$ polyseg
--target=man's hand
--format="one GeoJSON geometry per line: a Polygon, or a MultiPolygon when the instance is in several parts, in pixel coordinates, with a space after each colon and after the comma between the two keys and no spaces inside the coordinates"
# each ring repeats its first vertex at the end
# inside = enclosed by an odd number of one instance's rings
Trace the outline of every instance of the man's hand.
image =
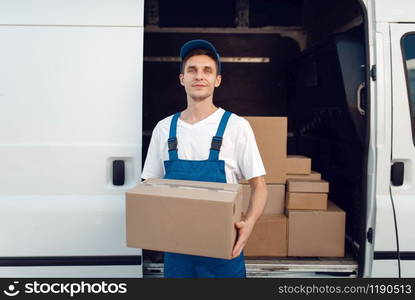
{"type": "Polygon", "coordinates": [[[233,249],[232,254],[232,258],[234,258],[238,257],[241,253],[252,231],[255,223],[249,220],[244,220],[244,219],[234,224],[237,229],[238,233],[238,239],[233,249]]]}
{"type": "Polygon", "coordinates": [[[238,238],[232,252],[232,258],[238,257],[241,253],[254,227],[256,221],[261,215],[267,200],[267,196],[268,192],[264,176],[260,176],[249,179],[251,190],[250,202],[246,214],[242,216],[242,220],[235,224],[238,232],[238,238]]]}

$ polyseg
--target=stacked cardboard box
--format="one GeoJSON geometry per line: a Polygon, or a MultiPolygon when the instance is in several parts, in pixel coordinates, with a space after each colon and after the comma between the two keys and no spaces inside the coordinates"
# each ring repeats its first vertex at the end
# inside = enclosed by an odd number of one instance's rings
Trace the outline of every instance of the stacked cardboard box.
{"type": "Polygon", "coordinates": [[[258,220],[250,237],[248,242],[244,248],[244,256],[287,256],[287,217],[283,214],[274,214],[272,215],[267,215],[262,217],[258,220]]]}
{"type": "Polygon", "coordinates": [[[292,174],[309,175],[311,172],[311,159],[307,157],[300,155],[288,155],[286,159],[286,173],[288,174],[292,174]]]}
{"type": "Polygon", "coordinates": [[[317,180],[321,180],[321,174],[315,171],[311,170],[311,173],[309,174],[286,174],[286,179],[300,179],[317,180]]]}
{"type": "MultiPolygon", "coordinates": [[[[279,214],[284,214],[285,204],[284,205],[285,199],[285,185],[280,184],[282,185],[267,184],[268,196],[266,205],[264,209],[263,214],[265,216],[279,214]]],[[[250,199],[251,189],[249,184],[243,184],[242,186],[243,200],[243,204],[242,209],[245,215],[248,208],[250,199]]]]}
{"type": "MultiPolygon", "coordinates": [[[[345,212],[328,200],[329,183],[321,178],[321,174],[311,169],[312,163],[311,158],[299,155],[286,155],[287,122],[286,118],[276,117],[246,117],[253,129],[267,174],[265,178],[269,193],[267,203],[262,216],[258,220],[244,249],[245,256],[334,256],[339,257],[344,255],[345,219],[345,212]]],[[[242,181],[243,185],[243,210],[245,213],[249,205],[250,188],[246,181],[242,181]]]]}
{"type": "Polygon", "coordinates": [[[286,199],[286,213],[288,217],[288,256],[330,257],[339,257],[344,256],[345,222],[345,212],[328,200],[329,182],[322,180],[298,179],[288,179],[286,187],[287,188],[286,199]]]}
{"type": "MultiPolygon", "coordinates": [[[[248,121],[254,133],[256,140],[266,172],[265,181],[269,184],[285,184],[286,178],[286,172],[285,167],[287,156],[287,117],[244,117],[248,121]]],[[[241,183],[248,183],[244,179],[241,183]]]]}
{"type": "MultiPolygon", "coordinates": [[[[266,172],[265,180],[267,184],[268,194],[268,199],[261,218],[257,222],[244,249],[245,256],[287,256],[287,218],[284,214],[285,189],[286,173],[285,166],[287,155],[287,117],[246,117],[253,130],[255,137],[264,165],[266,172]]],[[[243,180],[243,211],[246,212],[248,208],[251,191],[250,186],[246,180],[243,180]]]]}
{"type": "MultiPolygon", "coordinates": [[[[285,204],[284,206],[285,185],[267,185],[268,193],[268,199],[262,215],[257,221],[249,239],[244,249],[244,256],[287,256],[287,251],[288,247],[287,240],[287,218],[284,214],[285,204]]],[[[243,185],[243,202],[242,209],[245,214],[249,205],[249,203],[251,190],[249,185],[243,185]]]]}
{"type": "Polygon", "coordinates": [[[329,200],[327,210],[287,210],[288,222],[288,256],[315,257],[340,257],[344,256],[345,231],[345,212],[329,200]]]}
{"type": "Polygon", "coordinates": [[[329,188],[329,182],[321,180],[293,179],[287,179],[287,189],[285,207],[288,209],[294,209],[317,210],[327,210],[327,204],[329,188]]]}
{"type": "Polygon", "coordinates": [[[287,155],[285,162],[286,179],[300,179],[317,180],[321,180],[321,174],[312,170],[311,167],[312,163],[311,159],[305,156],[299,155],[287,155]]]}

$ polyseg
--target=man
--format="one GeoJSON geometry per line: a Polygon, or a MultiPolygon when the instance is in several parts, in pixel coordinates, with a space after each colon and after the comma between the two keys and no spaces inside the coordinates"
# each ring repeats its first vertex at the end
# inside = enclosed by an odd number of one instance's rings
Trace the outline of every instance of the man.
{"type": "Polygon", "coordinates": [[[255,223],[261,214],[265,205],[267,197],[267,191],[264,178],[265,170],[256,143],[253,132],[248,122],[243,118],[217,107],[213,103],[213,93],[215,88],[221,85],[221,69],[220,56],[212,44],[204,40],[191,40],[183,45],[180,52],[182,63],[179,77],[180,83],[184,88],[187,95],[187,108],[183,111],[162,120],[157,124],[153,132],[142,174],[142,179],[155,178],[161,178],[204,181],[234,183],[238,183],[240,179],[248,179],[251,187],[251,195],[249,208],[241,221],[235,224],[238,231],[238,237],[230,260],[165,252],[164,257],[164,277],[246,277],[245,263],[242,251],[251,233],[255,223]]]}

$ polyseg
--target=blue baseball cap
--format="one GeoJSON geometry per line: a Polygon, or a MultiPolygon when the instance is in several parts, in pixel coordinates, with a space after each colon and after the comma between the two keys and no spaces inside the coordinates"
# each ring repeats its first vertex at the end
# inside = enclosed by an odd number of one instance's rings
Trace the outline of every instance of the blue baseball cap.
{"type": "Polygon", "coordinates": [[[221,67],[220,56],[215,47],[209,42],[205,40],[197,39],[195,40],[191,40],[182,45],[180,52],[181,61],[181,70],[182,68],[182,64],[184,59],[190,52],[191,51],[195,49],[205,49],[210,51],[215,55],[218,68],[218,74],[221,74],[221,67]]]}

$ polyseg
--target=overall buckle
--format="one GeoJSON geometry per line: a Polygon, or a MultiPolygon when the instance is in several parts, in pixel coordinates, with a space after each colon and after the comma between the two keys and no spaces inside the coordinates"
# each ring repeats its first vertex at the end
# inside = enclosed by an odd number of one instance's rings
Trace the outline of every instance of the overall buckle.
{"type": "Polygon", "coordinates": [[[171,138],[169,138],[168,141],[168,149],[169,151],[176,150],[177,148],[177,138],[175,137],[171,138]]]}
{"type": "Polygon", "coordinates": [[[220,150],[222,143],[222,137],[216,136],[215,135],[212,139],[211,145],[211,149],[214,150],[220,151],[220,150]]]}

